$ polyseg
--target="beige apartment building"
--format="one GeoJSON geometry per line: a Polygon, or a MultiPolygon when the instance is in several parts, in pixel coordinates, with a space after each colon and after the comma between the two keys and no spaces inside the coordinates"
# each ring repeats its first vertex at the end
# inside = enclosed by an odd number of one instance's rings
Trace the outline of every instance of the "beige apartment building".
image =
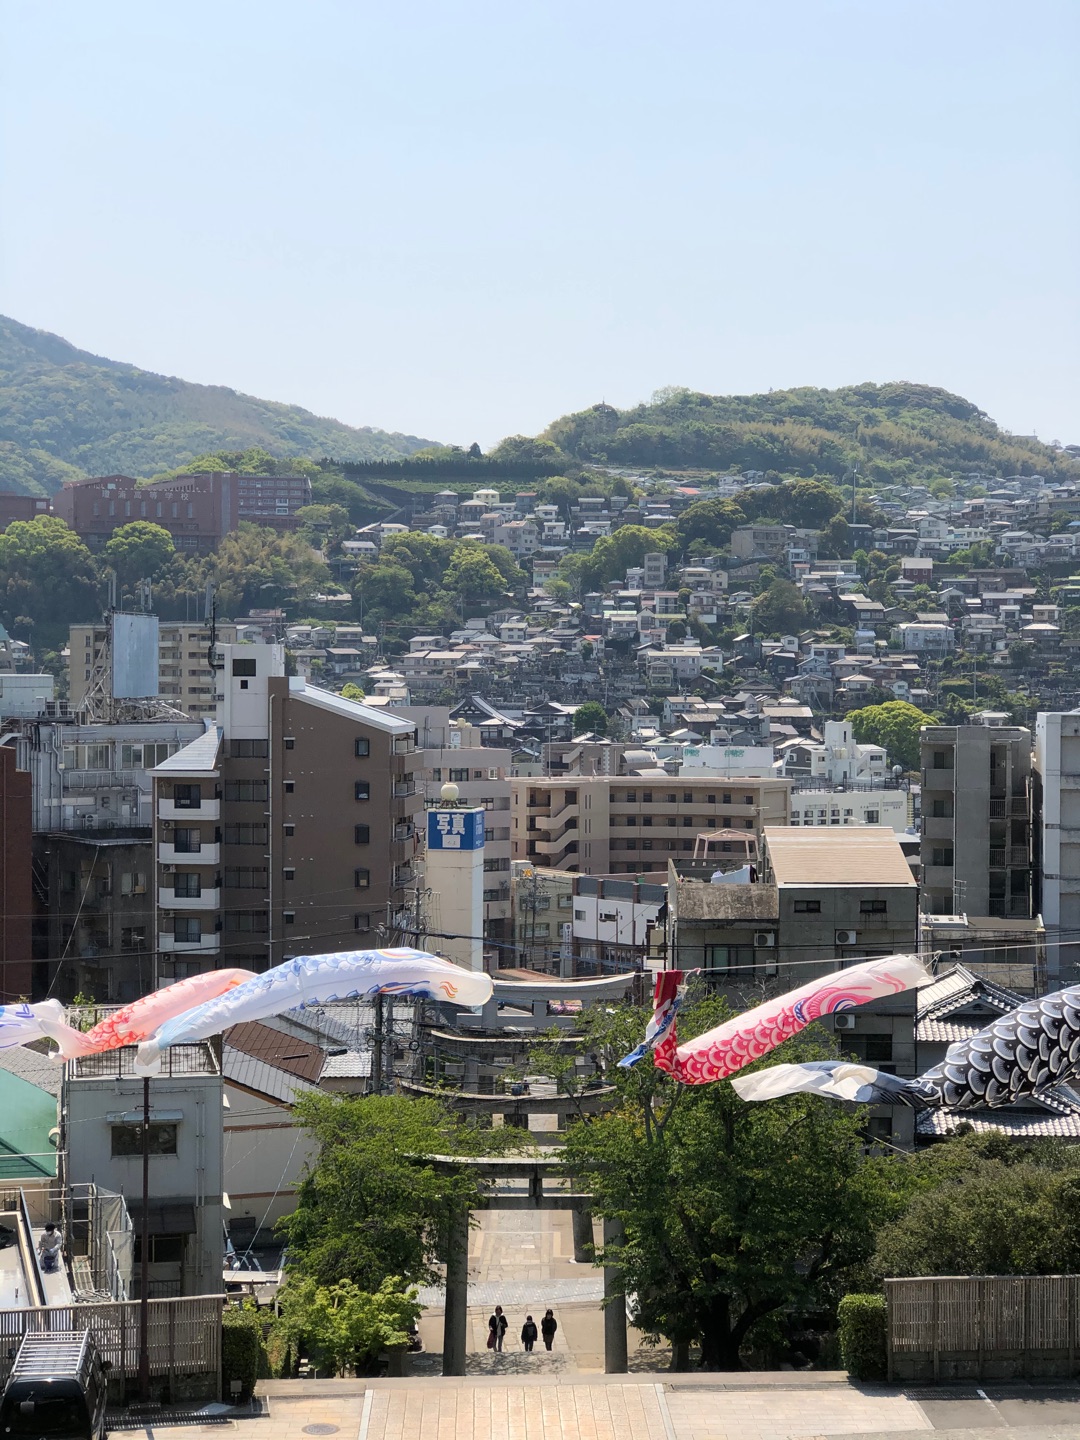
{"type": "Polygon", "coordinates": [[[760,834],[765,825],[789,825],[791,782],[777,777],[705,778],[609,776],[511,777],[511,859],[584,874],[613,875],[665,870],[669,860],[692,855],[698,834],[723,830],[760,834]]]}
{"type": "Polygon", "coordinates": [[[222,698],[217,723],[154,770],[154,848],[157,894],[156,953],[162,982],[213,968],[237,966],[260,971],[293,955],[373,948],[390,943],[412,912],[417,824],[423,801],[418,783],[414,723],[313,687],[284,674],[284,648],[278,645],[224,645],[216,681],[222,698]]]}
{"type": "MultiPolygon", "coordinates": [[[[198,718],[216,715],[215,677],[209,663],[210,632],[208,624],[161,621],[159,625],[159,695],[189,716],[198,718]]],[[[70,627],[68,668],[70,708],[76,711],[80,708],[109,632],[106,625],[77,624],[70,627]]],[[[236,641],[236,625],[219,623],[216,632],[217,643],[230,644],[236,641]]]]}

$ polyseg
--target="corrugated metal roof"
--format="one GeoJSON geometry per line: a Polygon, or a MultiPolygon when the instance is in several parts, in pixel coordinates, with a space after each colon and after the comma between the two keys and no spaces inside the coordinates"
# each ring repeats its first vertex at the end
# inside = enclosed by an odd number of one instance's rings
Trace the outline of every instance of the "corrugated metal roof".
{"type": "Polygon", "coordinates": [[[155,775],[214,773],[218,767],[222,733],[217,726],[211,726],[199,737],[154,768],[151,773],[155,775]]]}
{"type": "Polygon", "coordinates": [[[309,687],[301,680],[298,685],[295,679],[290,679],[290,700],[311,704],[381,731],[395,735],[408,735],[416,729],[414,722],[398,718],[386,710],[374,708],[315,687],[309,687]]]}
{"type": "Polygon", "coordinates": [[[915,888],[916,883],[895,833],[888,827],[858,827],[829,829],[766,826],[764,836],[773,873],[778,885],[870,885],[915,888]]]}

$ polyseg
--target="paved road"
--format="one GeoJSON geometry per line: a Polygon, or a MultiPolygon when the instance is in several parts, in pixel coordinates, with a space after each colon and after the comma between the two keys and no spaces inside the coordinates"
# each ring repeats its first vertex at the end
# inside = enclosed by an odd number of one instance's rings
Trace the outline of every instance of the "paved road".
{"type": "MultiPolygon", "coordinates": [[[[269,1415],[198,1427],[208,1436],[212,1430],[236,1431],[234,1440],[306,1440],[312,1435],[338,1436],[342,1440],[832,1440],[920,1440],[932,1434],[935,1440],[1080,1440],[1080,1389],[1021,1387],[983,1391],[909,1391],[851,1384],[840,1374],[650,1375],[613,1377],[536,1374],[496,1373],[456,1380],[418,1378],[380,1381],[274,1382],[267,1385],[269,1415]]],[[[184,1427],[163,1424],[141,1432],[146,1440],[191,1440],[191,1423],[184,1427]]]]}

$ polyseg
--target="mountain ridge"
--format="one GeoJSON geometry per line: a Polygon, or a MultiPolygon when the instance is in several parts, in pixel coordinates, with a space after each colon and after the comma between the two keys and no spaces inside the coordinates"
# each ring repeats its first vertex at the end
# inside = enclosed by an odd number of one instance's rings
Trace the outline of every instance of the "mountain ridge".
{"type": "Polygon", "coordinates": [[[178,468],[205,453],[262,447],[278,458],[385,460],[406,458],[433,441],[373,427],[355,427],[294,405],[254,397],[226,386],[202,385],[81,350],[62,337],[0,315],[0,489],[50,496],[66,481],[92,474],[127,473],[139,478],[178,468]]]}

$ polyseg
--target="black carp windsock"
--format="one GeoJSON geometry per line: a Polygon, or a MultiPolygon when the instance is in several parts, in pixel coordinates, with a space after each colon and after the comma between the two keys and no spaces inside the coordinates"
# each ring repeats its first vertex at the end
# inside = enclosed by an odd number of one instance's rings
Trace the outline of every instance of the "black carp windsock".
{"type": "Polygon", "coordinates": [[[1001,1108],[1076,1078],[1080,1071],[1080,984],[1023,1003],[971,1037],[950,1046],[943,1061],[914,1078],[897,1077],[854,1062],[830,1061],[777,1065],[749,1075],[734,1078],[731,1083],[743,1100],[758,1101],[799,1092],[816,1093],[838,1099],[869,1103],[907,1104],[916,1109],[943,1108],[966,1110],[1001,1108]]]}

